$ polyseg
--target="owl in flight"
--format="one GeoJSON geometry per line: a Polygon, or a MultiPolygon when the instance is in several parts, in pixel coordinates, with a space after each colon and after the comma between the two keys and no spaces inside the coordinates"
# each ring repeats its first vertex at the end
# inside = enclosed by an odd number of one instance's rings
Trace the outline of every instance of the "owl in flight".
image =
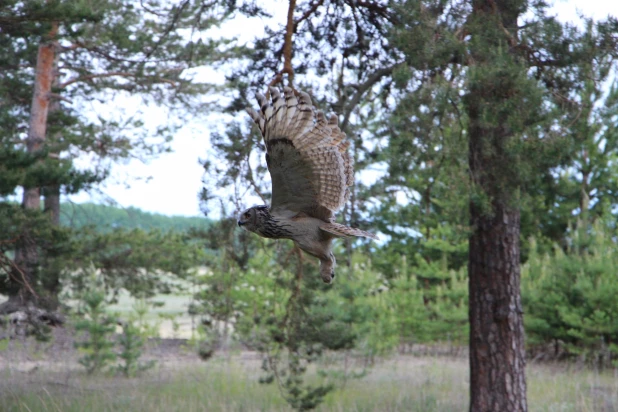
{"type": "Polygon", "coordinates": [[[260,108],[259,113],[249,107],[248,112],[259,128],[266,146],[266,161],[272,182],[272,204],[252,207],[244,211],[239,217],[238,225],[265,238],[280,239],[291,239],[302,250],[320,260],[320,274],[325,283],[332,283],[336,261],[332,251],[332,242],[334,238],[355,236],[377,239],[374,234],[334,222],[334,213],[344,205],[348,198],[354,181],[353,162],[348,152],[349,143],[337,123],[337,118],[334,114],[327,120],[321,111],[317,111],[307,93],[297,92],[290,88],[284,88],[282,97],[278,88],[270,87],[272,103],[260,94],[256,95],[260,108]]]}

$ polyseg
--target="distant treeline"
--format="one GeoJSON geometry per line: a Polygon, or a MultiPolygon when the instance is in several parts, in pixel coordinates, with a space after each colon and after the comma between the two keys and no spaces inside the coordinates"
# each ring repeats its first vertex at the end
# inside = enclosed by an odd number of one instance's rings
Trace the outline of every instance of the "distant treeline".
{"type": "Polygon", "coordinates": [[[170,216],[146,212],[140,209],[133,207],[124,208],[90,203],[77,204],[64,202],[61,206],[60,221],[63,226],[80,227],[91,225],[95,226],[98,230],[104,232],[117,228],[136,229],[159,229],[163,231],[186,231],[192,228],[206,228],[211,224],[211,220],[203,217],[170,216]]]}

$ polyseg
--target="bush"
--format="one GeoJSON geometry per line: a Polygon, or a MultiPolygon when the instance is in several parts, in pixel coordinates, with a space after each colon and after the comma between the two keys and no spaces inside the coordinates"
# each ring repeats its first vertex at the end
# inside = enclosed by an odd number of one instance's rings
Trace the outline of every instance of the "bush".
{"type": "Polygon", "coordinates": [[[144,344],[144,336],[139,327],[132,321],[126,321],[123,326],[123,333],[119,336],[118,343],[121,350],[117,357],[123,361],[117,366],[117,370],[127,377],[132,377],[136,375],[140,372],[144,371],[154,366],[155,362],[154,360],[144,363],[139,362],[139,358],[142,356],[144,344]]]}
{"type": "Polygon", "coordinates": [[[533,347],[553,342],[552,348],[563,348],[570,357],[576,356],[598,366],[612,366],[618,358],[618,279],[616,272],[618,265],[618,246],[614,240],[617,234],[615,227],[599,222],[586,230],[581,222],[578,227],[571,230],[570,244],[566,252],[556,246],[552,254],[539,255],[533,240],[529,260],[522,268],[522,297],[526,314],[524,319],[529,342],[533,347]]]}
{"type": "Polygon", "coordinates": [[[83,340],[75,343],[77,348],[84,353],[83,357],[79,359],[79,363],[83,365],[89,374],[101,371],[110,363],[116,359],[116,355],[113,350],[114,344],[112,337],[115,330],[115,321],[108,316],[105,310],[105,293],[100,289],[93,289],[86,292],[82,295],[80,308],[78,312],[83,318],[75,324],[76,330],[83,332],[83,340]]]}

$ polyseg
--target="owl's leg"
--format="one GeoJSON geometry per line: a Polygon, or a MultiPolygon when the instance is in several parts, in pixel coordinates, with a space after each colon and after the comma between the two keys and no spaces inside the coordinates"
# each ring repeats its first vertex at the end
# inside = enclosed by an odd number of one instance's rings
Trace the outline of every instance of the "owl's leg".
{"type": "Polygon", "coordinates": [[[334,270],[336,265],[336,260],[334,255],[331,251],[326,259],[320,259],[321,264],[320,265],[320,272],[322,279],[325,283],[330,284],[334,278],[335,274],[334,270]]]}

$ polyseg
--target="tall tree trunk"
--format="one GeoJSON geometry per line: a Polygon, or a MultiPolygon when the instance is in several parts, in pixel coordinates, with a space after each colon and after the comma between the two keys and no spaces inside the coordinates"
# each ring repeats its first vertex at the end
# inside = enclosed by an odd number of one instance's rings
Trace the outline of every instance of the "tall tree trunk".
{"type": "MultiPolygon", "coordinates": [[[[60,275],[60,271],[58,267],[51,267],[47,266],[45,276],[41,281],[42,292],[44,299],[44,306],[51,310],[56,310],[59,305],[59,294],[61,290],[60,275]]],[[[60,219],[60,187],[57,185],[50,185],[44,187],[44,210],[53,225],[59,225],[60,219]]]]}
{"type": "Polygon", "coordinates": [[[470,412],[497,412],[527,411],[523,315],[520,292],[520,212],[517,204],[518,180],[511,175],[517,171],[515,156],[510,156],[509,140],[519,138],[510,128],[511,116],[518,116],[508,103],[516,91],[517,83],[511,80],[509,75],[520,70],[515,58],[508,59],[509,45],[516,36],[517,18],[521,4],[516,0],[475,0],[473,4],[471,54],[473,61],[471,68],[476,73],[471,78],[469,93],[465,100],[469,123],[469,168],[477,193],[470,201],[470,215],[472,231],[469,241],[469,265],[470,377],[470,412]],[[495,69],[500,65],[506,69],[501,72],[495,69]]]}
{"type": "MultiPolygon", "coordinates": [[[[60,186],[57,184],[47,185],[43,190],[44,202],[44,209],[49,218],[54,225],[59,225],[60,219],[60,186]]],[[[54,60],[53,69],[52,87],[58,87],[59,83],[58,62],[58,54],[55,53],[54,60]]],[[[49,103],[49,114],[59,114],[62,109],[59,99],[52,99],[49,103]]],[[[59,133],[52,137],[53,142],[51,144],[52,148],[57,144],[61,137],[59,133]]],[[[50,158],[57,159],[59,155],[52,149],[49,155],[50,158]]]]}
{"type": "Polygon", "coordinates": [[[59,225],[60,219],[60,187],[57,185],[49,185],[44,188],[44,210],[48,215],[51,221],[55,225],[59,225]]]}
{"type": "MultiPolygon", "coordinates": [[[[61,288],[60,279],[60,272],[58,268],[52,268],[48,267],[45,275],[45,279],[42,279],[42,286],[45,297],[47,307],[54,310],[59,306],[58,296],[61,288]]],[[[60,186],[56,183],[44,186],[42,194],[44,197],[44,209],[45,213],[55,227],[60,224],[60,186]]],[[[59,155],[54,149],[58,144],[62,136],[59,132],[54,135],[46,138],[52,140],[49,144],[50,148],[49,159],[55,161],[58,159],[59,155]]],[[[51,99],[49,109],[49,115],[60,114],[62,107],[59,99],[51,99]]],[[[56,54],[54,62],[53,73],[52,87],[57,87],[59,83],[58,64],[58,54],[56,54]]]]}
{"type": "MultiPolygon", "coordinates": [[[[526,395],[524,333],[520,292],[520,214],[518,209],[499,202],[493,202],[491,215],[472,201],[470,206],[471,222],[474,230],[469,240],[469,295],[471,400],[470,411],[476,412],[491,411],[527,411],[526,395]]],[[[484,165],[475,152],[478,140],[483,138],[483,133],[470,136],[470,166],[473,173],[484,165]]]]}
{"type": "MultiPolygon", "coordinates": [[[[38,49],[33,97],[30,114],[29,129],[27,139],[27,152],[34,153],[40,150],[46,135],[48,113],[50,104],[51,88],[54,76],[55,44],[55,38],[58,26],[54,22],[47,39],[42,42],[38,49]]],[[[19,280],[16,286],[14,295],[10,296],[10,301],[15,304],[25,305],[29,302],[37,302],[39,296],[35,293],[36,283],[36,274],[39,258],[38,247],[33,232],[33,228],[25,227],[15,255],[16,267],[12,277],[19,280]]],[[[40,187],[24,187],[22,206],[26,209],[35,210],[40,210],[40,187]]]]}
{"type": "MultiPolygon", "coordinates": [[[[54,76],[55,44],[54,40],[57,30],[57,24],[54,24],[49,34],[49,39],[40,45],[38,49],[35,80],[33,97],[30,114],[29,130],[27,140],[27,150],[31,153],[37,152],[41,147],[45,139],[46,135],[47,122],[50,103],[51,88],[54,76]]],[[[24,188],[23,205],[26,209],[40,209],[40,192],[38,187],[33,188],[24,188]]]]}

